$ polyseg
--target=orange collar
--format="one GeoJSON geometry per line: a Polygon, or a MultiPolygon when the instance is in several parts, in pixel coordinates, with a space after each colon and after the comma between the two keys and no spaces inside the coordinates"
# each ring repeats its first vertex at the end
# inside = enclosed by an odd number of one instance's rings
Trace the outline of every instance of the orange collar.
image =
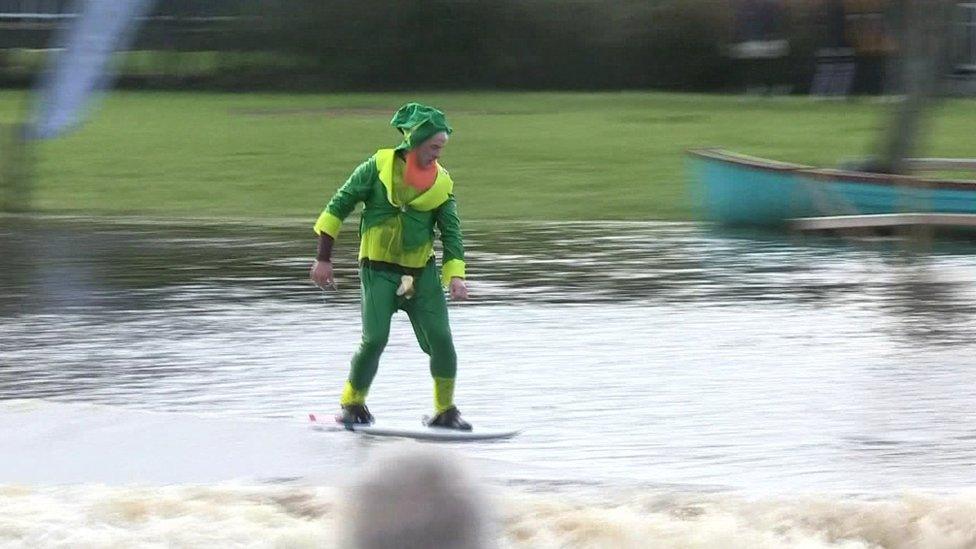
{"type": "Polygon", "coordinates": [[[438,172],[438,166],[436,161],[432,162],[426,167],[421,167],[418,160],[416,152],[412,150],[406,153],[406,165],[404,173],[404,182],[411,187],[422,192],[428,190],[435,182],[438,172]]]}

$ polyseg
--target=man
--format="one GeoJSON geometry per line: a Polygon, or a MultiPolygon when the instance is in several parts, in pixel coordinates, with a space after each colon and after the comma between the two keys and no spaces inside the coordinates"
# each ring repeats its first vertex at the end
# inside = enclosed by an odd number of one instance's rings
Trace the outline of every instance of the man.
{"type": "Polygon", "coordinates": [[[399,308],[408,314],[421,349],[430,356],[430,370],[434,383],[434,415],[426,421],[428,425],[468,431],[472,427],[461,418],[453,399],[457,360],[449,325],[446,301],[441,284],[448,287],[452,300],[467,299],[463,242],[451,177],[437,162],[452,132],[441,110],[411,102],[395,113],[390,123],[403,134],[403,141],[394,149],[381,149],[358,167],[331,199],[314,226],[319,239],[317,256],[309,274],[313,282],[323,288],[334,284],[331,251],[343,220],[360,202],[364,203],[360,224],[361,245],[359,253],[362,302],[362,342],[352,361],[350,373],[341,396],[341,411],[336,420],[344,423],[368,424],[374,422],[365,401],[389,335],[391,318],[399,308]],[[441,277],[434,259],[433,242],[435,225],[439,231],[443,246],[442,271],[441,277]]]}

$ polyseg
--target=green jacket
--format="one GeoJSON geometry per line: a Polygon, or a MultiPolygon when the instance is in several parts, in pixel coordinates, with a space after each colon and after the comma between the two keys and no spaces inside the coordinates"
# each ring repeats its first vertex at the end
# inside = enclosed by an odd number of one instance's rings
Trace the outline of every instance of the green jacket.
{"type": "Polygon", "coordinates": [[[394,149],[381,149],[357,168],[331,199],[315,223],[314,229],[317,234],[327,234],[334,238],[338,236],[342,222],[360,202],[364,203],[359,232],[361,239],[359,258],[390,263],[409,268],[422,268],[433,255],[434,226],[439,230],[443,249],[442,281],[446,287],[452,277],[465,278],[463,239],[453,191],[453,182],[447,171],[438,165],[438,174],[433,186],[402,204],[397,197],[404,195],[401,171],[395,168],[396,161],[394,149]]]}

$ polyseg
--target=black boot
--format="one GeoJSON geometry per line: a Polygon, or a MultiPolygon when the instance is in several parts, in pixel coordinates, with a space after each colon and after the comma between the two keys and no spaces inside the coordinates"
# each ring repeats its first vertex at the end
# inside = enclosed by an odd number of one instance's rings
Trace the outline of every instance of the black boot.
{"type": "Polygon", "coordinates": [[[374,423],[374,418],[367,408],[365,404],[351,404],[347,405],[343,405],[340,414],[336,414],[336,422],[344,424],[359,424],[366,425],[374,423]]]}
{"type": "Polygon", "coordinates": [[[472,426],[461,418],[459,410],[454,406],[453,406],[437,414],[431,418],[425,418],[425,424],[429,427],[437,427],[465,431],[472,431],[472,426]]]}

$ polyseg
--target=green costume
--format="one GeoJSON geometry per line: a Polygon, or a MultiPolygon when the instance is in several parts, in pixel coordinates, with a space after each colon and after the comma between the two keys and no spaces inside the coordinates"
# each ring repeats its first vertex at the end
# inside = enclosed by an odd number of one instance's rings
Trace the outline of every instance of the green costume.
{"type": "Polygon", "coordinates": [[[452,407],[457,361],[450,330],[445,296],[441,285],[447,286],[452,278],[465,276],[463,241],[451,177],[440,165],[433,186],[421,193],[403,182],[404,161],[398,152],[411,149],[438,133],[452,131],[442,112],[413,102],[399,109],[390,123],[404,134],[404,141],[395,149],[382,149],[360,165],[330,200],[314,226],[316,234],[337,238],[343,221],[360,202],[364,204],[359,227],[361,242],[359,253],[362,296],[362,342],[352,360],[351,371],[341,398],[341,405],[363,404],[378,367],[380,356],[387,342],[392,314],[403,309],[408,314],[421,349],[430,356],[430,369],[434,382],[435,411],[439,413],[452,407]],[[442,276],[438,276],[433,247],[435,225],[439,229],[443,251],[442,276]],[[416,280],[411,294],[397,295],[406,275],[416,280]]]}

